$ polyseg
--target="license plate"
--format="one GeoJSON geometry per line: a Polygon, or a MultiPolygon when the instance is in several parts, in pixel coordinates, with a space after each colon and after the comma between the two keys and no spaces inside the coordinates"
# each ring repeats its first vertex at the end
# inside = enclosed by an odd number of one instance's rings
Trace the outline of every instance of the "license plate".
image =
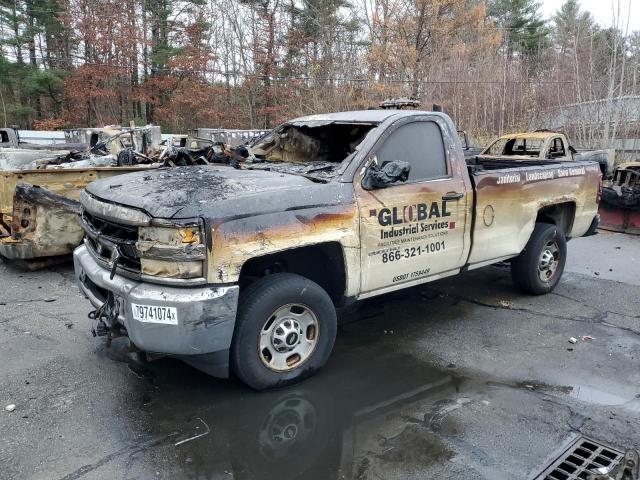
{"type": "Polygon", "coordinates": [[[177,308],[173,307],[168,307],[148,305],[132,304],[133,318],[138,321],[150,323],[156,323],[176,325],[178,324],[177,308]]]}

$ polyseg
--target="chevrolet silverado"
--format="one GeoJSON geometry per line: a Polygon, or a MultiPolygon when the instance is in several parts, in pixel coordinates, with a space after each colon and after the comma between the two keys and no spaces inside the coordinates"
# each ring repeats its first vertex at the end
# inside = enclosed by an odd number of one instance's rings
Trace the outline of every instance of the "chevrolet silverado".
{"type": "Polygon", "coordinates": [[[601,175],[597,162],[556,159],[466,158],[451,118],[440,112],[397,110],[372,110],[308,116],[285,123],[249,146],[247,160],[237,165],[160,169],[99,180],[89,185],[81,197],[81,223],[85,231],[85,243],[74,251],[75,272],[81,289],[93,305],[94,332],[100,335],[129,337],[132,347],[152,358],[158,354],[176,357],[215,376],[226,377],[231,373],[256,390],[291,384],[315,373],[326,362],[333,347],[337,326],[336,307],[500,262],[510,261],[513,281],[524,292],[541,295],[554,289],[563,274],[568,239],[595,232],[601,175]]]}

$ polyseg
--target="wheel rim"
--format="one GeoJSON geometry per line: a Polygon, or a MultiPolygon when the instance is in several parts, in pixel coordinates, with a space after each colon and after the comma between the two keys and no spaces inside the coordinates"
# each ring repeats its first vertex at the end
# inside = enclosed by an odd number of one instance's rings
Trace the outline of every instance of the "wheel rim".
{"type": "Polygon", "coordinates": [[[273,314],[268,317],[261,330],[258,341],[258,352],[261,360],[266,367],[277,372],[289,371],[299,367],[308,360],[314,351],[318,342],[319,332],[319,323],[316,316],[310,308],[301,304],[287,304],[277,309],[273,314]]]}
{"type": "Polygon", "coordinates": [[[554,276],[558,268],[560,257],[560,250],[556,241],[551,239],[544,247],[540,256],[538,270],[539,279],[545,282],[549,282],[554,276]]]}
{"type": "Polygon", "coordinates": [[[259,433],[259,439],[260,449],[264,457],[274,461],[284,459],[291,453],[291,449],[300,445],[304,446],[314,433],[317,425],[316,412],[314,406],[305,399],[294,398],[278,403],[269,413],[264,420],[259,433]]]}

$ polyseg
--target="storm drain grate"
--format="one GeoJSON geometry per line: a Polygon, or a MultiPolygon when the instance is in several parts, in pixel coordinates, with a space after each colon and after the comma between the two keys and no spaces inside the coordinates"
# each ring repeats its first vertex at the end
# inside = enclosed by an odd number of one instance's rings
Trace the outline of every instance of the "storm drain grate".
{"type": "Polygon", "coordinates": [[[617,465],[623,457],[624,453],[610,447],[592,439],[580,436],[574,441],[539,475],[534,480],[586,480],[588,475],[594,473],[607,473],[617,465]],[[602,468],[606,471],[597,471],[602,468]]]}

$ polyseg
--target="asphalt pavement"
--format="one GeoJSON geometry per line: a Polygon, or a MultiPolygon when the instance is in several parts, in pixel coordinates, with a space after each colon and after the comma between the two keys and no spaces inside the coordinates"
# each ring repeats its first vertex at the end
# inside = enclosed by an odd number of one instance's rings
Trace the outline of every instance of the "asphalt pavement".
{"type": "Polygon", "coordinates": [[[364,302],[340,311],[341,324],[334,354],[319,375],[291,388],[256,394],[236,381],[212,379],[176,360],[164,359],[142,364],[126,353],[124,341],[107,342],[90,336],[89,303],[79,295],[70,264],[28,273],[6,263],[0,265],[0,479],[372,479],[532,479],[573,440],[583,435],[623,451],[640,443],[640,237],[606,233],[570,242],[566,274],[553,294],[534,298],[514,290],[507,267],[491,267],[364,302]]]}

